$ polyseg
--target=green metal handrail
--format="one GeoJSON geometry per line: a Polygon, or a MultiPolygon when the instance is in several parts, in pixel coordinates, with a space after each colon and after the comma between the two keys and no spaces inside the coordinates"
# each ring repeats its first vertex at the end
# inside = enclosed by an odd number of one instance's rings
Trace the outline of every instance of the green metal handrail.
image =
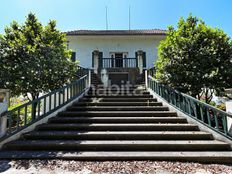
{"type": "Polygon", "coordinates": [[[86,75],[71,83],[66,85],[61,88],[48,93],[37,99],[24,104],[10,111],[9,111],[5,114],[3,116],[7,117],[7,129],[5,134],[0,140],[1,141],[29,126],[41,119],[47,116],[55,111],[59,109],[79,96],[87,89],[88,85],[88,76],[86,75]]]}
{"type": "Polygon", "coordinates": [[[153,68],[151,68],[147,70],[147,74],[151,76],[152,77],[154,77],[156,72],[156,70],[154,66],[153,68]]]}
{"type": "Polygon", "coordinates": [[[167,101],[167,102],[186,114],[190,116],[192,118],[205,125],[211,129],[215,131],[232,140],[232,135],[229,131],[228,124],[228,119],[232,119],[232,115],[228,113],[218,109],[210,105],[200,101],[186,94],[180,92],[163,84],[162,84],[156,80],[150,75],[149,74],[147,78],[148,82],[148,88],[152,89],[153,91],[167,101]]]}
{"type": "Polygon", "coordinates": [[[83,67],[78,65],[77,68],[77,72],[76,73],[78,78],[85,76],[83,75],[88,75],[88,73],[89,69],[83,67]]]}

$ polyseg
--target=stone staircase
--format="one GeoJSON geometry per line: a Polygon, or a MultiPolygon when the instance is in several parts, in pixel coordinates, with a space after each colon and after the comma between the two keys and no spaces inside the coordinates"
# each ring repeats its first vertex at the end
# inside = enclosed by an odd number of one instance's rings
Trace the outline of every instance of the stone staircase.
{"type": "Polygon", "coordinates": [[[50,118],[47,123],[37,126],[34,131],[23,134],[20,139],[5,144],[0,152],[0,159],[22,159],[20,158],[29,159],[37,158],[39,159],[54,158],[84,160],[164,160],[195,161],[229,163],[232,161],[232,155],[229,144],[214,139],[211,133],[200,131],[197,125],[188,123],[186,119],[178,116],[176,112],[170,111],[168,107],[164,106],[148,92],[142,87],[130,87],[129,89],[123,88],[119,90],[106,88],[97,89],[95,90],[91,89],[79,101],[75,103],[65,111],[59,113],[56,117],[50,118]]]}
{"type": "Polygon", "coordinates": [[[95,73],[94,74],[94,70],[91,70],[91,83],[93,87],[97,87],[99,85],[103,85],[103,84],[99,76],[95,73]]]}
{"type": "Polygon", "coordinates": [[[136,84],[143,85],[145,85],[145,71],[144,69],[142,73],[138,75],[136,82],[136,84]]]}

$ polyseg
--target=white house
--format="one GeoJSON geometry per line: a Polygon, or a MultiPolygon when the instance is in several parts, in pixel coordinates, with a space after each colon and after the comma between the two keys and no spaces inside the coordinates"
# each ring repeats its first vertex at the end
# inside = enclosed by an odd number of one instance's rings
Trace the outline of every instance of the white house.
{"type": "Polygon", "coordinates": [[[68,47],[73,50],[73,54],[72,59],[78,59],[81,66],[94,69],[94,72],[100,75],[104,74],[114,83],[120,83],[121,80],[125,81],[129,81],[133,83],[138,75],[143,73],[143,69],[154,67],[154,63],[157,58],[157,48],[161,40],[166,37],[166,31],[157,29],[151,29],[149,30],[80,30],[70,31],[66,32],[68,43],[68,47]]]}

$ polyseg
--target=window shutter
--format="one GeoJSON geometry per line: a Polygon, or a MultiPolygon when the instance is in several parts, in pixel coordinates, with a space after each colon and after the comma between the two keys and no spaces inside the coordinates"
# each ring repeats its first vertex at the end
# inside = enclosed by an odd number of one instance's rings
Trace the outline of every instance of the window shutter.
{"type": "Polygon", "coordinates": [[[94,67],[94,52],[92,52],[92,67],[94,67]]]}
{"type": "Polygon", "coordinates": [[[146,67],[146,52],[143,52],[143,67],[146,67]]]}
{"type": "Polygon", "coordinates": [[[111,58],[111,63],[110,67],[114,67],[114,55],[112,53],[111,58]]]}
{"type": "Polygon", "coordinates": [[[136,67],[138,67],[138,54],[139,53],[135,52],[136,63],[136,67]]]}
{"type": "Polygon", "coordinates": [[[102,68],[102,64],[103,52],[99,52],[99,67],[102,68]]]}
{"type": "Polygon", "coordinates": [[[74,62],[76,61],[76,52],[72,52],[71,60],[74,62]]]}
{"type": "Polygon", "coordinates": [[[135,58],[138,58],[138,54],[139,53],[135,52],[135,58]]]}

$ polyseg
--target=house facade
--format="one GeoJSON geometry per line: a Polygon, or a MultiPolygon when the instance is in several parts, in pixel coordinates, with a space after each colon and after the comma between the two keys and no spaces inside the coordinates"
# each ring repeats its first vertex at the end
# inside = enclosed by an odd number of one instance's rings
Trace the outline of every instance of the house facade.
{"type": "Polygon", "coordinates": [[[119,84],[124,83],[128,81],[133,84],[136,82],[136,78],[143,73],[143,70],[154,66],[154,63],[157,58],[157,48],[161,40],[163,40],[166,36],[165,30],[151,29],[153,30],[78,30],[66,32],[68,43],[68,47],[73,50],[72,59],[75,60],[79,60],[81,66],[93,69],[96,74],[98,74],[105,86],[108,86],[110,82],[110,84],[119,84]]]}

